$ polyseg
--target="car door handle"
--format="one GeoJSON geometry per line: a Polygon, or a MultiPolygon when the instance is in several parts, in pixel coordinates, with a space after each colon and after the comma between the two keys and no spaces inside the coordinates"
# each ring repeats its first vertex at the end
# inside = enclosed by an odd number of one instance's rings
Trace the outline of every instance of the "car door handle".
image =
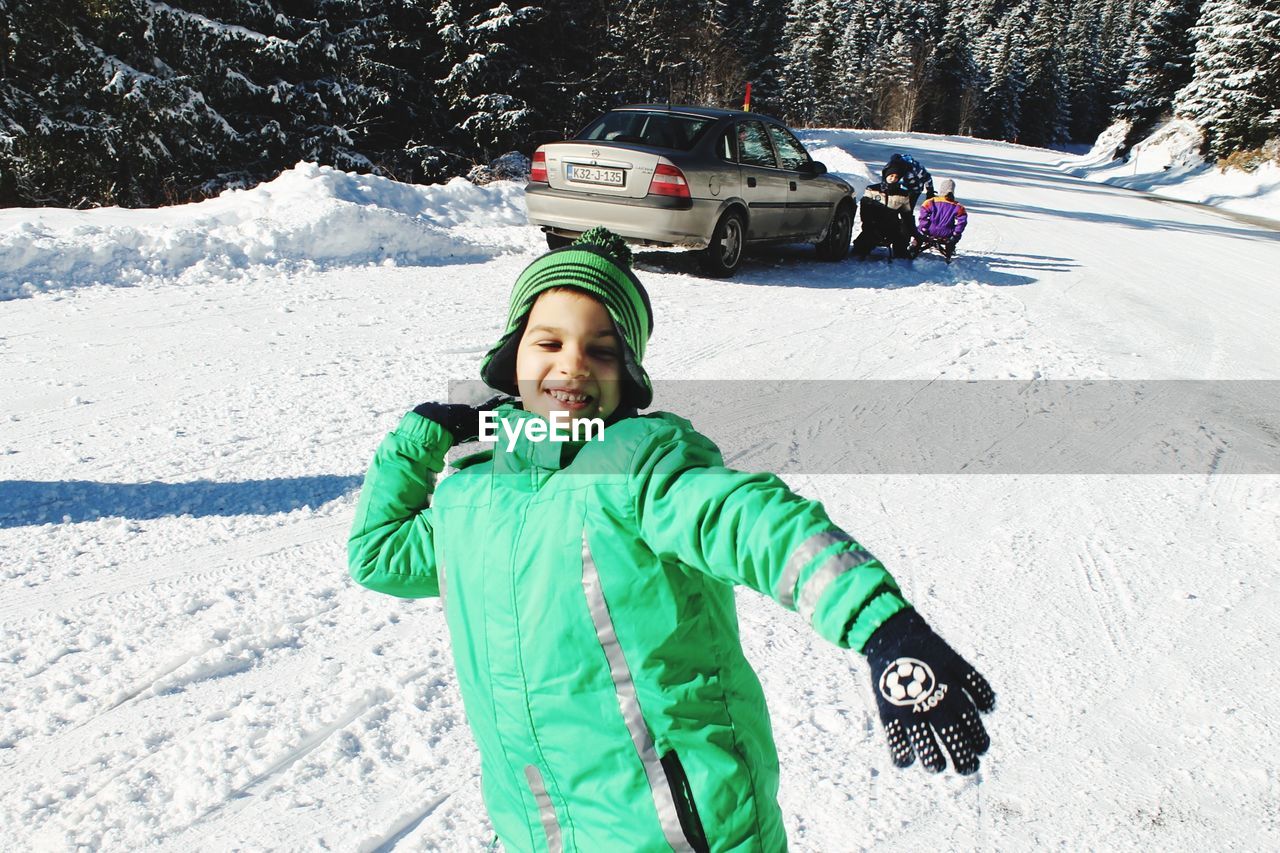
{"type": "Polygon", "coordinates": [[[789,182],[790,190],[792,191],[796,191],[797,189],[797,185],[795,181],[791,181],[789,182]]]}
{"type": "Polygon", "coordinates": [[[757,179],[754,177],[747,177],[747,183],[748,187],[757,187],[757,179]]]}

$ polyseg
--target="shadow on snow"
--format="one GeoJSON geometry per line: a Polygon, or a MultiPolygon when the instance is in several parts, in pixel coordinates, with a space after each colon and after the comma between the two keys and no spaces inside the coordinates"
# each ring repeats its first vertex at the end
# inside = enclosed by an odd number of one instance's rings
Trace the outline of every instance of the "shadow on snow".
{"type": "Polygon", "coordinates": [[[182,483],[145,482],[141,483],[111,483],[87,481],[46,481],[14,480],[0,481],[0,529],[32,525],[93,521],[110,517],[140,520],[187,515],[195,517],[276,514],[304,507],[316,507],[348,493],[360,485],[362,478],[355,476],[322,475],[239,482],[198,481],[182,483]]]}
{"type": "MultiPolygon", "coordinates": [[[[1041,273],[1068,271],[1079,266],[1073,259],[1044,255],[987,252],[967,254],[962,250],[949,266],[935,253],[926,253],[913,261],[904,259],[888,260],[885,249],[878,249],[865,261],[850,257],[835,263],[816,261],[812,246],[798,244],[749,251],[731,282],[735,284],[813,288],[817,289],[872,288],[890,289],[927,284],[946,286],[969,282],[995,286],[1020,286],[1038,282],[1041,273]]],[[[652,251],[636,253],[637,269],[701,276],[697,253],[652,251]]]]}

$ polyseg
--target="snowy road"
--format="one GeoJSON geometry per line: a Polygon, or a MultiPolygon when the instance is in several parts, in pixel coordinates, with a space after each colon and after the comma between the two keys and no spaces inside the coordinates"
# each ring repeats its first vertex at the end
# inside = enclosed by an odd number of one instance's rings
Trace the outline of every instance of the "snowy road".
{"type": "MultiPolygon", "coordinates": [[[[95,228],[108,215],[154,231],[206,228],[185,211],[47,215],[39,233],[62,235],[55,259],[34,260],[42,236],[0,245],[0,275],[7,257],[81,281],[120,278],[121,244],[171,264],[133,287],[80,286],[0,303],[0,670],[0,818],[6,849],[481,850],[490,837],[438,602],[401,602],[356,588],[345,576],[345,537],[361,475],[377,441],[413,403],[445,396],[447,380],[471,378],[501,328],[509,285],[542,243],[497,192],[492,210],[442,194],[401,216],[354,206],[313,234],[294,222],[312,201],[295,185],[274,210],[258,209],[254,190],[228,202],[240,234],[272,233],[263,256],[378,231],[357,266],[342,265],[249,267],[244,259],[192,266],[150,233],[95,228]],[[412,254],[405,216],[439,221],[416,264],[369,265],[379,244],[412,254]]],[[[891,567],[916,606],[991,679],[1001,703],[988,722],[994,745],[977,778],[937,777],[891,767],[860,661],[815,639],[798,619],[750,592],[740,596],[744,641],[764,680],[782,760],[782,803],[793,850],[1275,849],[1280,843],[1280,734],[1266,699],[1278,691],[1280,477],[1255,475],[845,476],[814,473],[788,477],[891,567]]],[[[813,130],[806,139],[818,157],[861,187],[894,150],[910,150],[939,177],[954,177],[972,220],[958,262],[820,264],[798,247],[758,253],[731,282],[700,279],[681,255],[642,253],[640,267],[658,316],[646,363],[655,379],[1280,379],[1280,232],[1066,176],[1061,153],[955,138],[813,130]]],[[[17,232],[22,212],[0,210],[0,235],[17,232]]],[[[366,203],[405,208],[373,182],[366,203]]],[[[712,439],[749,444],[730,424],[712,439]]]]}

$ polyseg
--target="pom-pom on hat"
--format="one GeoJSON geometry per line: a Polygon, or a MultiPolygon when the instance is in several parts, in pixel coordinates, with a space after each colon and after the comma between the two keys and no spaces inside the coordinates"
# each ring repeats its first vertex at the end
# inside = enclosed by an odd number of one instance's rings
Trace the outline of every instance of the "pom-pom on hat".
{"type": "Polygon", "coordinates": [[[631,251],[621,237],[602,226],[586,232],[570,246],[548,252],[532,262],[518,277],[511,293],[506,330],[500,340],[489,351],[482,362],[481,375],[487,385],[504,393],[518,395],[516,380],[516,351],[532,306],[541,293],[556,288],[567,288],[581,291],[600,301],[608,312],[619,334],[625,367],[623,401],[636,408],[646,408],[652,401],[652,385],[641,364],[653,324],[653,313],[647,292],[631,270],[631,251]]]}

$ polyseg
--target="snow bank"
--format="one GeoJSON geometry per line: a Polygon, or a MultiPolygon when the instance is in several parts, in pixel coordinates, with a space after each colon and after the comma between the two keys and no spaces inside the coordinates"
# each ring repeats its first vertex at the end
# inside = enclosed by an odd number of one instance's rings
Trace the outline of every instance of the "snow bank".
{"type": "Polygon", "coordinates": [[[1131,149],[1124,159],[1114,159],[1130,126],[1127,122],[1117,122],[1101,134],[1090,152],[1069,164],[1068,172],[1095,181],[1148,192],[1165,197],[1213,205],[1247,214],[1280,219],[1280,164],[1268,163],[1253,171],[1221,169],[1205,161],[1199,153],[1202,141],[1201,132],[1193,123],[1182,119],[1174,119],[1165,123],[1131,149]]]}
{"type": "Polygon", "coordinates": [[[837,129],[800,131],[799,135],[813,159],[823,163],[830,173],[847,181],[860,196],[867,186],[879,180],[867,165],[847,150],[849,132],[837,129]]]}
{"type": "Polygon", "coordinates": [[[369,175],[359,175],[302,162],[273,180],[247,190],[230,190],[211,200],[168,208],[140,210],[109,208],[85,211],[57,209],[13,209],[0,211],[0,299],[11,299],[39,292],[96,284],[129,285],[160,277],[233,277],[253,267],[343,266],[376,263],[419,265],[486,259],[506,251],[538,248],[537,234],[530,235],[526,222],[521,183],[501,180],[480,188],[460,178],[443,185],[418,186],[369,175]]]}

